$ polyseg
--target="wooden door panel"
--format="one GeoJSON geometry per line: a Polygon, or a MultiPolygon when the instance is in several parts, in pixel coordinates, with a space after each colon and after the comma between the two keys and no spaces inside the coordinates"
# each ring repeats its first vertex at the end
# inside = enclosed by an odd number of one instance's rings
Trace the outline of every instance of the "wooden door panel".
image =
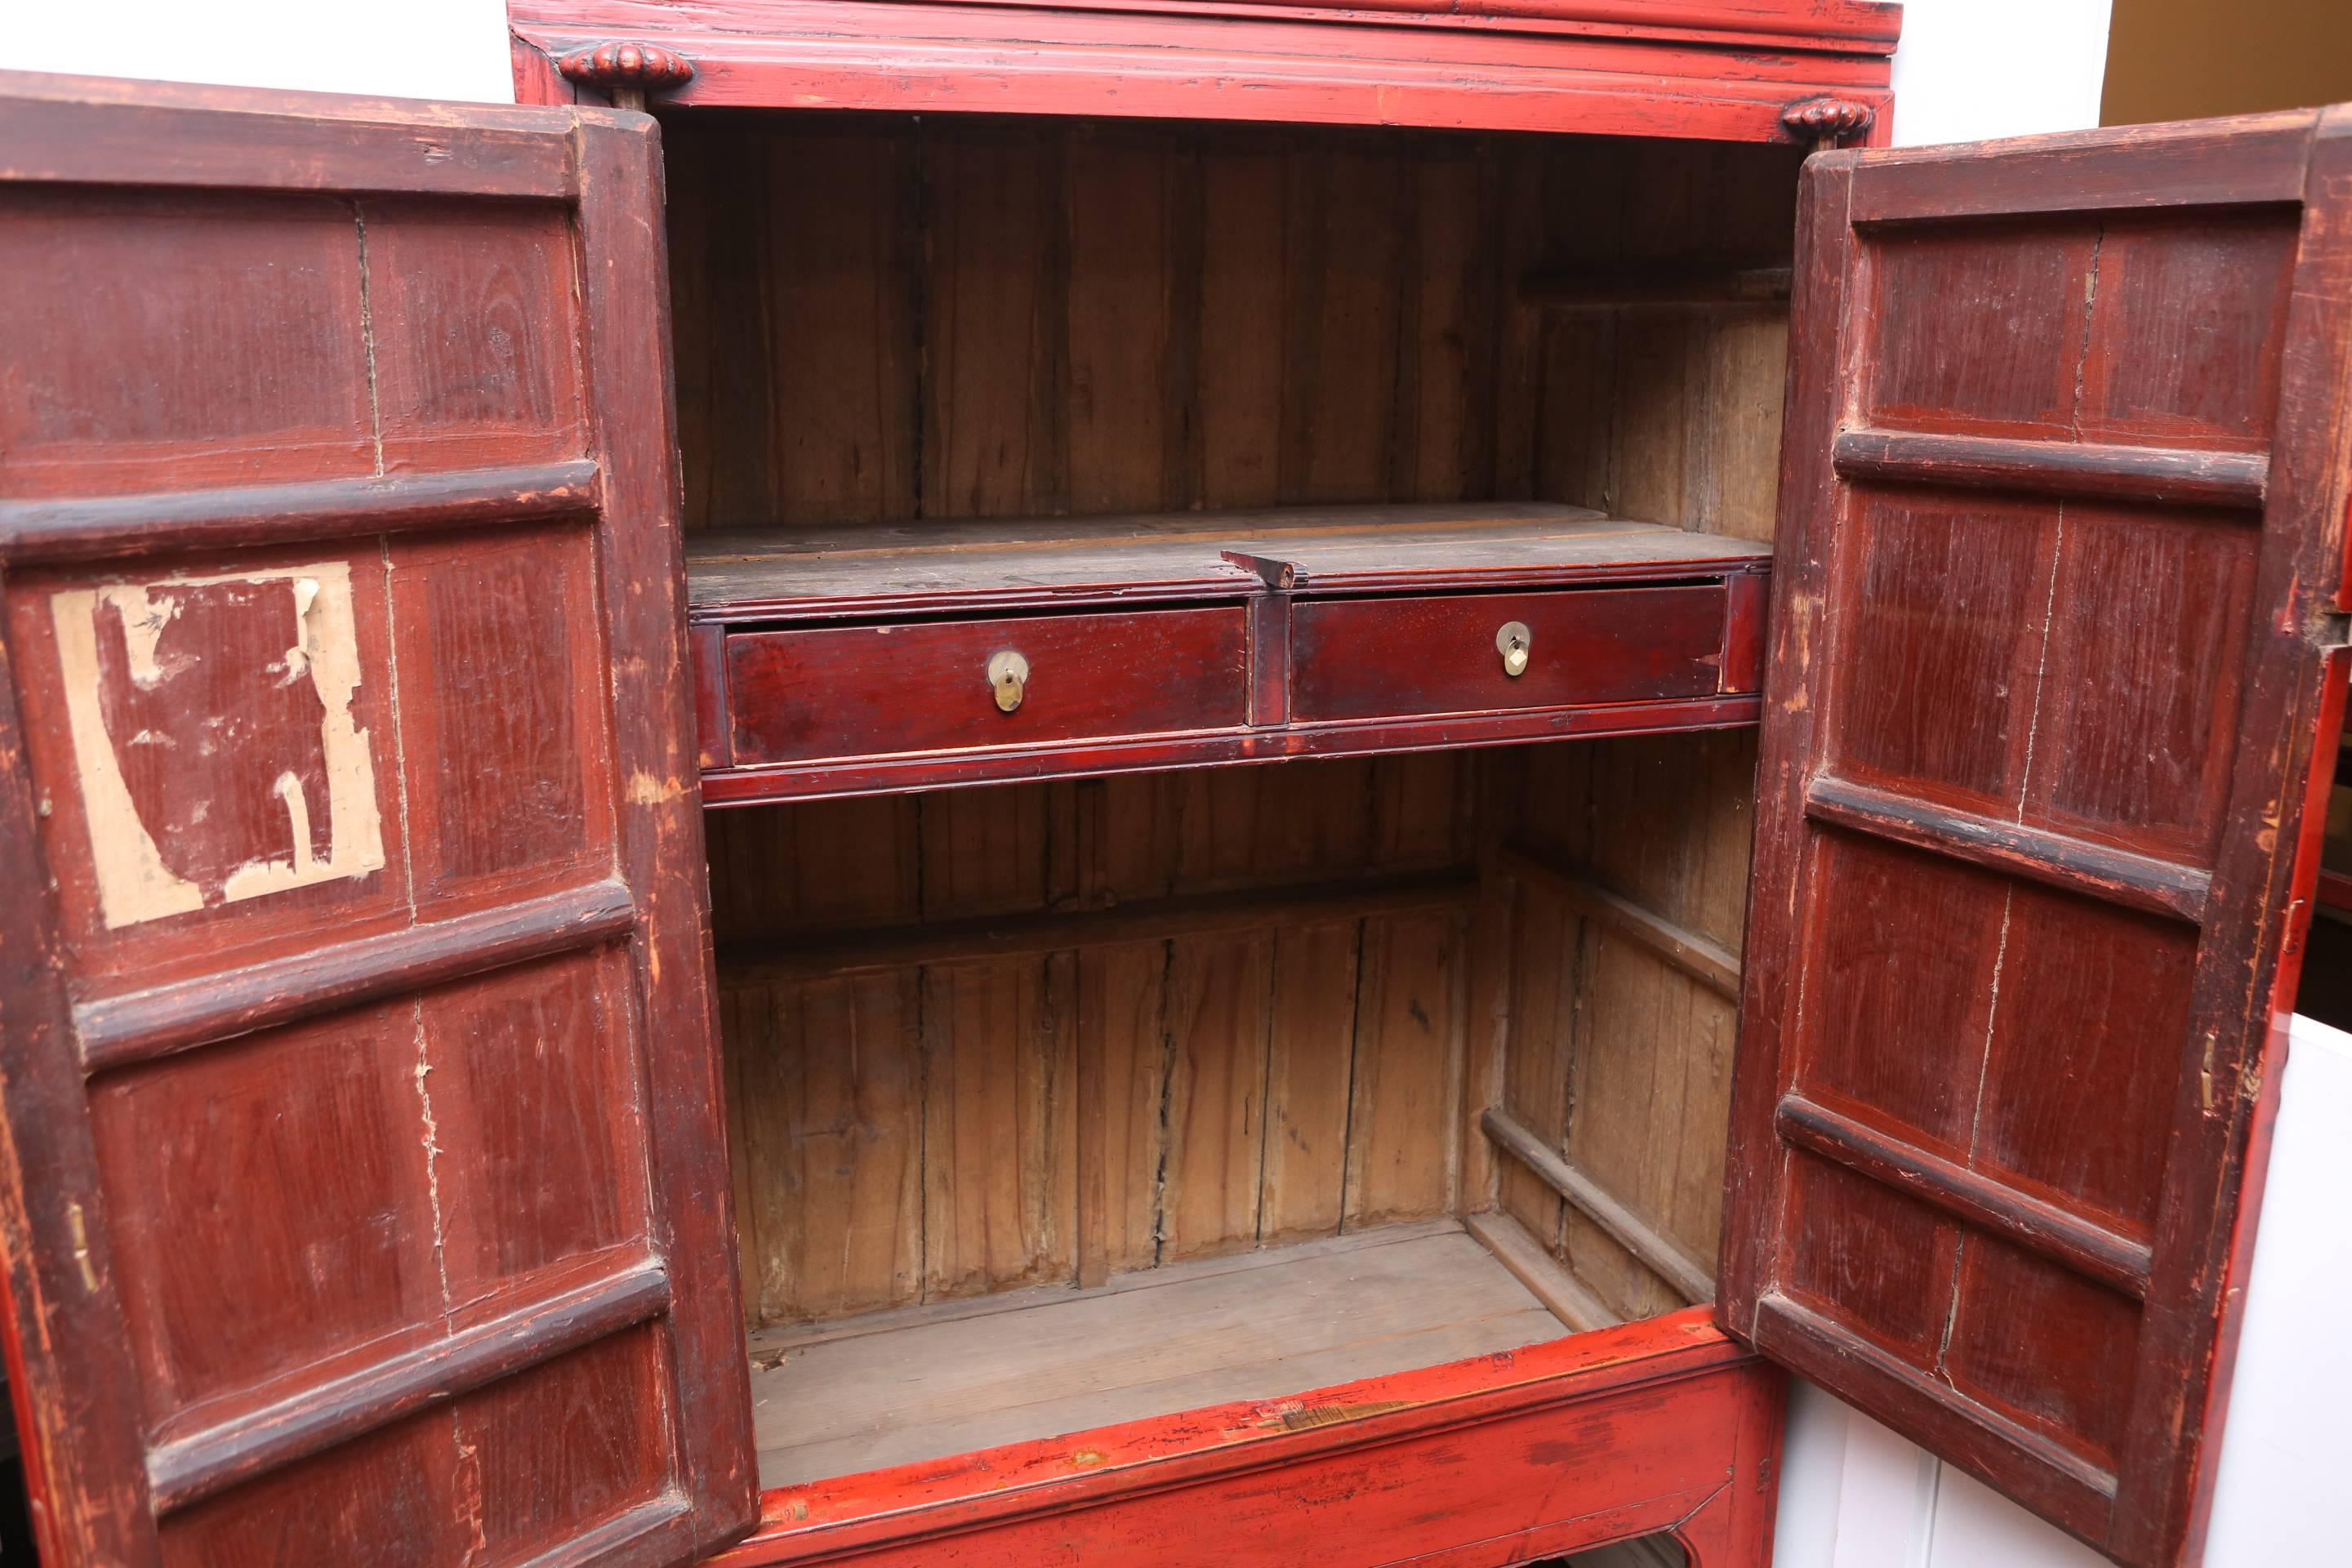
{"type": "Polygon", "coordinates": [[[1719,1319],[1728,1327],[2132,1565],[2196,1560],[2243,1265],[2304,907],[2292,897],[2338,591],[2352,354],[2334,296],[2352,266],[2352,115],[2331,112],[1908,153],[1832,154],[1808,165],[1751,923],[1719,1319]],[[2280,163],[2300,148],[2313,195],[2280,163]]]}
{"type": "Polygon", "coordinates": [[[594,539],[584,528],[557,524],[509,530],[488,539],[474,531],[412,536],[392,542],[394,656],[403,683],[406,805],[415,827],[410,851],[420,911],[437,918],[591,879],[613,860],[614,844],[611,737],[603,715],[605,649],[598,632],[594,539]],[[462,771],[441,764],[450,755],[468,759],[462,771]]]}
{"type": "Polygon", "coordinates": [[[28,153],[0,187],[0,258],[26,305],[0,322],[0,578],[8,679],[0,710],[0,1018],[7,1022],[0,1202],[46,1559],[56,1563],[679,1563],[751,1524],[754,1489],[693,796],[665,346],[644,324],[660,292],[657,149],[642,117],[385,104],[19,78],[0,83],[0,135],[28,153]],[[162,117],[182,157],[161,167],[131,145],[162,117]]]}

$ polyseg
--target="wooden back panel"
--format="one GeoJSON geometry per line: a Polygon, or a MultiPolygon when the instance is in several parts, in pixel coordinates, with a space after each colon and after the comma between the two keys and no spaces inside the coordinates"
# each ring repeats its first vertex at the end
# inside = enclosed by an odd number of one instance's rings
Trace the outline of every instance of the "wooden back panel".
{"type": "Polygon", "coordinates": [[[1788,251],[1798,149],[1591,138],[1445,135],[1391,129],[685,111],[667,130],[680,416],[689,530],[1408,500],[1563,499],[1626,517],[1754,538],[1769,536],[1785,333],[1780,307],[1560,310],[1534,303],[1522,281],[1546,272],[1780,260],[1788,251]]]}
{"type": "Polygon", "coordinates": [[[492,110],[18,77],[0,89],[0,576],[6,680],[0,683],[0,1231],[7,1245],[10,1367],[49,1563],[677,1562],[749,1526],[754,1499],[682,654],[677,501],[660,317],[659,161],[651,121],[606,112],[492,110]]]}
{"type": "Polygon", "coordinates": [[[2317,735],[2332,725],[2325,671],[2344,546],[2352,118],[2340,110],[1922,152],[1816,158],[1806,174],[1775,611],[1719,1318],[1725,1325],[2129,1564],[2194,1559],[2225,1391],[2239,1271],[2246,1257],[2305,903],[2295,882],[2317,735]]]}
{"type": "Polygon", "coordinates": [[[746,1297],[757,1322],[778,1326],[1045,1283],[1099,1284],[1115,1273],[1456,1212],[1465,1091],[1476,825],[1481,752],[1190,770],[712,812],[708,821],[746,1297]]]}

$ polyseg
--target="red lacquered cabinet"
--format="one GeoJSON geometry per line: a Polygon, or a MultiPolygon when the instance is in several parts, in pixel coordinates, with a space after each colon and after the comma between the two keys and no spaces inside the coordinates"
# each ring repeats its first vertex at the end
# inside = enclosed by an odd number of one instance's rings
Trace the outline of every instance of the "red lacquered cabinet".
{"type": "Polygon", "coordinates": [[[1910,152],[1882,151],[1895,6],[1802,0],[1421,5],[603,0],[512,6],[520,109],[464,108],[32,77],[0,80],[0,1199],[9,1372],[46,1559],[54,1564],[1297,1563],[1489,1568],[1650,1536],[1704,1568],[1769,1563],[1785,1371],[1811,1378],[2133,1568],[2196,1563],[2344,697],[2352,379],[2352,113],[2340,110],[1910,152]]]}

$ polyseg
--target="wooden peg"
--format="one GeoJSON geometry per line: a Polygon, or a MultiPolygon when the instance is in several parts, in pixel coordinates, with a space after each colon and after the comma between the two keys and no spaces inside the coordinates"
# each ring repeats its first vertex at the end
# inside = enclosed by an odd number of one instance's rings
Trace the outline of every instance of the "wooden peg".
{"type": "Polygon", "coordinates": [[[671,89],[683,85],[695,75],[695,67],[682,56],[657,46],[615,40],[577,51],[559,59],[556,69],[569,81],[603,92],[615,108],[643,110],[648,93],[671,89]]]}
{"type": "Polygon", "coordinates": [[[1875,110],[1865,102],[1820,96],[1790,104],[1781,112],[1781,122],[1793,138],[1811,140],[1817,151],[1833,148],[1844,138],[1865,132],[1874,121],[1875,110]]]}

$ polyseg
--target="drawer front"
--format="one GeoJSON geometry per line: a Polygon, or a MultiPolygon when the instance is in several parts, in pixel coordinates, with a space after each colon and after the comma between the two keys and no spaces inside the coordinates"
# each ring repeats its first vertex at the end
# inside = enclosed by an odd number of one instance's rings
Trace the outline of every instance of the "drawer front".
{"type": "Polygon", "coordinates": [[[1235,607],[752,632],[727,638],[728,696],[737,766],[1236,727],[1245,721],[1246,611],[1235,607]],[[1010,649],[1028,667],[1017,709],[1002,710],[990,675],[991,658],[1010,649]]]}
{"type": "Polygon", "coordinates": [[[1697,585],[1304,602],[1294,611],[1292,715],[1307,722],[1435,714],[1471,713],[1717,694],[1729,596],[1722,583],[1697,585]],[[1528,632],[1526,669],[1509,675],[1496,634],[1512,622],[1528,632]]]}

